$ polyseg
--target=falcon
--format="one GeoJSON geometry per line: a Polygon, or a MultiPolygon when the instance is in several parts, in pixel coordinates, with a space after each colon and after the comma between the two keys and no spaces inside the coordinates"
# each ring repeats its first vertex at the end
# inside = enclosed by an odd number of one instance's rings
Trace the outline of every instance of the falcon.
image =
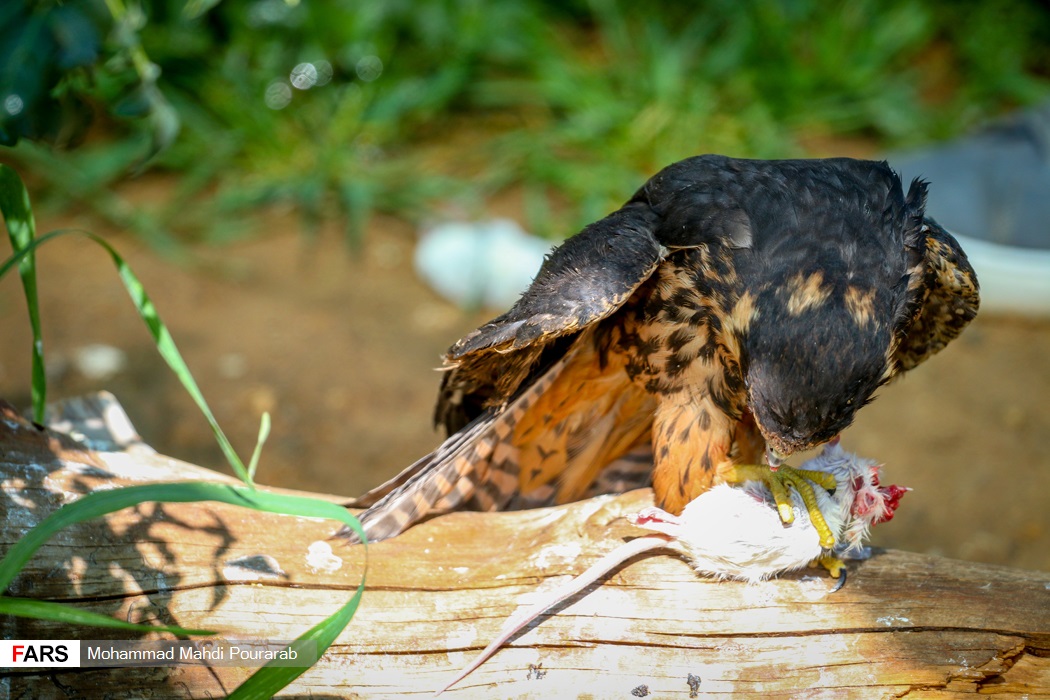
{"type": "Polygon", "coordinates": [[[763,161],[704,155],[674,163],[654,176],[620,209],[588,226],[550,253],[532,284],[510,310],[462,338],[449,349],[434,418],[450,435],[439,448],[357,502],[369,540],[389,538],[427,517],[457,509],[495,510],[573,501],[598,492],[651,482],[657,506],[673,514],[715,484],[759,479],[770,485],[785,523],[792,519],[789,488],[801,494],[827,548],[835,543],[816,505],[813,487],[834,488],[824,478],[783,464],[792,455],[835,439],[883,384],[923,362],[957,336],[977,313],[980,292],[975,274],[956,240],[924,212],[927,184],[916,178],[905,193],[899,176],[886,163],[843,158],[763,161]]]}

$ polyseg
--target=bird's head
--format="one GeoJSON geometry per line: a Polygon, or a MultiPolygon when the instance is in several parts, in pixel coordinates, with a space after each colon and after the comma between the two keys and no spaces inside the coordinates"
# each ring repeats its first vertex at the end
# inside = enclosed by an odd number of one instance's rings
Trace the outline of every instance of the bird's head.
{"type": "Polygon", "coordinates": [[[821,305],[797,314],[786,313],[775,323],[756,324],[749,338],[745,375],[749,407],[767,444],[767,460],[771,466],[777,466],[794,453],[824,444],[836,436],[853,422],[856,412],[872,399],[877,388],[892,376],[891,331],[873,320],[865,324],[859,322],[856,314],[851,313],[842,299],[833,299],[830,293],[821,305]]]}
{"type": "Polygon", "coordinates": [[[734,326],[741,331],[741,371],[747,390],[747,404],[766,440],[771,466],[796,452],[825,443],[851,424],[858,409],[870,401],[876,389],[901,369],[897,351],[902,336],[924,302],[927,288],[925,200],[926,184],[916,179],[905,196],[901,181],[885,164],[837,163],[835,177],[815,177],[797,201],[786,202],[774,186],[747,202],[753,227],[752,248],[736,253],[736,272],[747,287],[734,326]]]}

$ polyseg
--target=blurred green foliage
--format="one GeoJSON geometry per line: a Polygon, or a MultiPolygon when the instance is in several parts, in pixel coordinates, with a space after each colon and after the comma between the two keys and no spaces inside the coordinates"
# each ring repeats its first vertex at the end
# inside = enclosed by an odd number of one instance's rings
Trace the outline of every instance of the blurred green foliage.
{"type": "Polygon", "coordinates": [[[667,163],[705,151],[760,157],[801,156],[800,136],[858,136],[878,146],[901,146],[955,133],[980,117],[1045,96],[1050,66],[1050,13],[1037,0],[853,0],[849,2],[779,0],[630,3],[617,0],[376,0],[7,0],[0,12],[0,139],[53,186],[58,197],[73,198],[167,246],[169,229],[215,239],[244,232],[229,222],[263,203],[293,204],[311,230],[325,217],[341,217],[350,241],[358,241],[369,214],[380,209],[413,219],[448,201],[477,208],[491,192],[510,185],[523,185],[533,227],[562,235],[616,206],[647,176],[667,163]],[[111,194],[111,183],[145,167],[176,172],[179,184],[168,205],[145,216],[111,194]]]}

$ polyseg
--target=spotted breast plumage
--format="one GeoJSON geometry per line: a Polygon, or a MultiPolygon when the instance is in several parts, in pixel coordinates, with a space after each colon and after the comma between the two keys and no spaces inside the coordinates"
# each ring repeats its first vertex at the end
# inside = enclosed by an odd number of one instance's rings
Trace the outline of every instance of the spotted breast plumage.
{"type": "Polygon", "coordinates": [[[887,163],[844,159],[761,161],[703,155],[672,164],[650,179],[623,207],[572,237],[550,254],[532,284],[512,308],[451,346],[434,418],[451,436],[435,451],[359,501],[369,539],[392,537],[425,517],[459,508],[492,510],[571,501],[604,489],[638,485],[639,474],[651,479],[657,505],[674,514],[715,483],[761,477],[775,491],[810,489],[809,480],[781,462],[794,453],[829,441],[850,424],[878,387],[945,347],[977,313],[978,280],[956,240],[924,213],[926,183],[915,180],[906,191],[887,163]]]}

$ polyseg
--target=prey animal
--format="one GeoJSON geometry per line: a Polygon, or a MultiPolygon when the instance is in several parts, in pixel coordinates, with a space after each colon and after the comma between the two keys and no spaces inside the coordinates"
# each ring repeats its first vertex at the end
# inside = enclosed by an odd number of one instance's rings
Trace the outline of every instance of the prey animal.
{"type": "MultiPolygon", "coordinates": [[[[762,161],[704,155],[677,162],[652,177],[621,208],[583,230],[550,253],[534,281],[511,309],[451,346],[434,417],[450,434],[438,449],[356,503],[368,508],[361,518],[370,540],[392,537],[423,518],[459,508],[493,510],[574,501],[607,488],[611,470],[621,489],[651,482],[658,507],[673,515],[716,484],[761,479],[775,496],[784,523],[793,519],[791,489],[799,492],[826,548],[835,541],[807,476],[783,463],[791,454],[826,443],[846,428],[879,387],[943,349],[974,318],[980,301],[976,276],[956,240],[924,212],[927,183],[913,180],[906,192],[898,175],[884,162],[837,159],[762,161]],[[647,452],[643,472],[622,469],[640,449],[647,452]]],[[[828,489],[835,484],[819,473],[811,478],[828,489]]]]}
{"type": "MultiPolygon", "coordinates": [[[[810,471],[829,474],[837,485],[832,496],[816,489],[819,510],[838,542],[833,552],[822,547],[820,537],[798,492],[791,495],[795,522],[789,527],[783,527],[771,493],[763,482],[749,481],[738,487],[720,483],[688,503],[679,517],[653,506],[626,517],[634,525],[653,532],[616,547],[571,581],[541,596],[535,603],[516,612],[504,625],[495,639],[445,685],[438,695],[470,674],[509,640],[546,611],[580,593],[628,561],[641,554],[665,548],[679,552],[700,574],[757,582],[786,571],[798,569],[821,557],[838,559],[831,555],[862,556],[869,527],[892,519],[906,488],[880,485],[878,465],[845,451],[836,440],[826,445],[822,452],[804,465],[810,471]]],[[[845,568],[841,568],[840,585],[845,579],[845,568]]]]}

